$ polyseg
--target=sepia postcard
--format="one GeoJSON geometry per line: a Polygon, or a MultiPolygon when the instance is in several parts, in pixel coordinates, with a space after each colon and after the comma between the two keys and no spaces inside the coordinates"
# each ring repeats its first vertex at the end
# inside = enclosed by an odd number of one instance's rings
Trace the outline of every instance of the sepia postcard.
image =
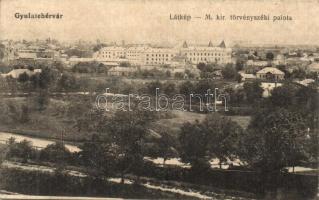
{"type": "Polygon", "coordinates": [[[114,199],[183,199],[244,200],[314,200],[319,198],[318,188],[319,120],[319,0],[94,0],[0,0],[0,200],[91,200],[114,199]]]}

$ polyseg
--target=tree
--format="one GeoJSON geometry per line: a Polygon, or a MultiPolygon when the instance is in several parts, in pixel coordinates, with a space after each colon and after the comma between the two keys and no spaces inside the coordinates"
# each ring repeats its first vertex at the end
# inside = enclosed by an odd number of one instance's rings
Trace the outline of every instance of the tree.
{"type": "Polygon", "coordinates": [[[244,61],[239,59],[236,61],[236,66],[235,67],[237,71],[239,71],[243,70],[244,65],[244,61]]]}
{"type": "Polygon", "coordinates": [[[50,100],[48,92],[45,90],[40,90],[37,96],[36,97],[35,101],[36,107],[39,111],[42,111],[46,109],[48,105],[50,100]]]}
{"type": "Polygon", "coordinates": [[[227,64],[225,68],[222,69],[222,74],[225,79],[232,79],[236,78],[237,73],[238,74],[236,70],[231,64],[227,64]]]}
{"type": "Polygon", "coordinates": [[[226,87],[224,91],[225,93],[229,98],[229,104],[233,106],[238,105],[241,103],[243,99],[243,95],[241,95],[241,90],[237,89],[239,90],[234,90],[234,89],[230,87],[226,87]]]}
{"type": "Polygon", "coordinates": [[[53,68],[54,66],[54,70],[55,69],[62,73],[64,70],[65,66],[63,62],[61,61],[54,61],[52,65],[53,68]]]}
{"type": "Polygon", "coordinates": [[[209,158],[207,157],[208,143],[208,135],[203,130],[202,124],[197,120],[193,124],[188,122],[184,124],[181,128],[181,132],[179,138],[180,145],[179,152],[181,158],[183,162],[190,163],[193,169],[200,171],[203,169],[208,169],[209,167],[209,162],[208,164],[209,158]]]}
{"type": "Polygon", "coordinates": [[[306,74],[306,78],[311,79],[318,80],[318,76],[316,72],[309,72],[306,74]]]}
{"type": "Polygon", "coordinates": [[[128,62],[121,62],[120,65],[120,67],[131,67],[131,64],[128,62]]]}
{"type": "Polygon", "coordinates": [[[216,66],[215,64],[211,64],[199,63],[197,66],[197,67],[200,71],[200,77],[203,78],[209,78],[211,77],[213,72],[216,70],[216,66]]]}
{"type": "Polygon", "coordinates": [[[308,127],[312,130],[316,128],[319,120],[318,119],[317,109],[318,107],[318,93],[316,87],[309,86],[307,87],[303,86],[299,86],[295,84],[291,83],[286,83],[280,87],[275,88],[272,92],[272,95],[268,98],[269,104],[267,106],[272,108],[276,107],[280,107],[284,108],[300,113],[306,121],[308,127]]]}
{"type": "Polygon", "coordinates": [[[13,104],[13,102],[9,102],[8,107],[8,116],[11,120],[11,122],[14,122],[19,121],[20,118],[18,117],[20,116],[19,113],[20,115],[18,108],[16,104],[13,104]]]}
{"type": "Polygon", "coordinates": [[[262,110],[256,113],[252,119],[247,132],[242,138],[241,145],[241,153],[240,159],[247,162],[252,168],[266,173],[279,172],[285,167],[294,166],[306,158],[305,146],[307,139],[307,133],[304,119],[302,117],[299,113],[289,111],[285,109],[279,109],[272,111],[268,110],[262,110]]]}
{"type": "Polygon", "coordinates": [[[4,48],[0,47],[0,59],[1,61],[4,57],[4,48]]]}
{"type": "Polygon", "coordinates": [[[15,142],[15,140],[14,138],[10,138],[8,143],[8,147],[9,149],[6,156],[7,159],[13,158],[13,157],[22,159],[22,162],[27,162],[28,159],[30,159],[34,158],[35,152],[30,141],[24,140],[23,140],[20,142],[15,142]]]}
{"type": "Polygon", "coordinates": [[[211,90],[212,93],[215,88],[215,86],[213,80],[209,79],[203,79],[199,81],[195,87],[195,92],[198,94],[207,94],[207,90],[211,90]]]}
{"type": "Polygon", "coordinates": [[[299,69],[294,69],[291,74],[291,77],[297,79],[305,79],[307,74],[306,75],[306,71],[304,69],[298,68],[299,69]]]}
{"type": "Polygon", "coordinates": [[[167,78],[170,78],[171,76],[171,71],[170,70],[166,70],[165,74],[167,78]]]}
{"type": "Polygon", "coordinates": [[[163,158],[163,166],[164,166],[167,159],[174,157],[176,157],[178,153],[177,154],[176,147],[176,138],[175,138],[169,134],[167,129],[165,129],[160,131],[159,132],[161,136],[161,137],[155,140],[154,143],[155,143],[152,148],[151,154],[149,156],[156,158],[160,157],[163,158]]]}
{"type": "Polygon", "coordinates": [[[86,62],[84,63],[79,63],[75,64],[72,68],[72,72],[83,73],[87,73],[91,72],[91,68],[93,68],[89,65],[91,64],[86,62]]]}
{"type": "Polygon", "coordinates": [[[193,124],[189,123],[185,123],[181,129],[181,134],[179,140],[181,145],[180,149],[180,153],[182,160],[188,162],[195,168],[203,168],[207,167],[209,160],[214,157],[218,158],[220,162],[219,163],[221,168],[222,163],[228,160],[228,159],[232,160],[236,155],[238,144],[240,134],[241,135],[242,131],[241,127],[236,123],[232,121],[226,117],[222,117],[215,113],[207,116],[203,122],[201,123],[197,121],[193,124]]]}
{"type": "Polygon", "coordinates": [[[99,178],[107,176],[109,176],[112,172],[115,165],[116,158],[115,157],[114,150],[112,145],[106,141],[101,140],[99,136],[97,135],[93,135],[90,141],[86,142],[81,146],[81,150],[79,153],[79,157],[82,165],[86,166],[88,172],[92,177],[99,178]]]}
{"type": "Polygon", "coordinates": [[[61,77],[58,82],[58,88],[62,91],[72,91],[78,89],[79,89],[80,85],[79,84],[74,76],[66,73],[63,73],[61,77]]]}
{"type": "Polygon", "coordinates": [[[96,52],[100,50],[101,48],[106,47],[106,44],[97,44],[93,47],[93,51],[96,52]]]}
{"type": "Polygon", "coordinates": [[[28,81],[29,79],[29,75],[25,72],[21,74],[20,74],[18,78],[18,81],[23,83],[28,81]]]}
{"type": "Polygon", "coordinates": [[[63,164],[70,163],[72,160],[72,155],[70,151],[66,148],[64,144],[60,142],[55,142],[57,143],[50,144],[45,148],[41,150],[40,154],[40,158],[41,160],[50,162],[54,163],[63,164]]]}
{"type": "Polygon", "coordinates": [[[175,72],[174,77],[177,79],[183,79],[184,77],[184,73],[180,72],[175,72]]]}
{"type": "Polygon", "coordinates": [[[266,55],[266,59],[271,61],[272,60],[274,59],[274,54],[271,52],[267,52],[266,55]]]}
{"type": "Polygon", "coordinates": [[[39,80],[40,76],[37,72],[37,74],[31,75],[29,78],[29,80],[31,83],[32,88],[37,89],[39,88],[39,80]]]}
{"type": "Polygon", "coordinates": [[[161,82],[157,80],[158,81],[153,81],[148,84],[146,89],[148,94],[153,95],[155,96],[156,92],[156,88],[159,88],[161,92],[162,86],[163,86],[161,82]]]}
{"type": "Polygon", "coordinates": [[[79,48],[80,49],[76,49],[72,48],[73,49],[69,49],[65,50],[65,53],[70,57],[74,56],[81,57],[91,57],[92,55],[92,51],[90,50],[83,50],[79,48]]]}
{"type": "Polygon", "coordinates": [[[269,102],[270,101],[272,106],[280,107],[284,107],[286,108],[292,105],[295,100],[296,100],[295,95],[297,91],[297,88],[292,84],[285,84],[280,87],[277,87],[272,90],[271,95],[269,98],[269,102]]]}
{"type": "Polygon", "coordinates": [[[3,161],[4,161],[7,156],[8,150],[9,150],[7,146],[8,145],[0,145],[0,165],[1,165],[3,161]]]}
{"type": "Polygon", "coordinates": [[[174,96],[172,95],[176,94],[176,87],[174,83],[165,83],[163,86],[164,94],[171,96],[174,96]]]}
{"type": "Polygon", "coordinates": [[[201,62],[202,63],[198,63],[197,65],[197,68],[202,71],[206,71],[207,65],[206,64],[201,62]]]}
{"type": "Polygon", "coordinates": [[[280,64],[282,65],[277,65],[276,67],[283,72],[284,72],[285,76],[283,77],[286,79],[290,79],[291,77],[291,72],[287,70],[287,66],[285,65],[280,64]]]}
{"type": "Polygon", "coordinates": [[[247,101],[250,103],[253,103],[261,99],[262,98],[263,90],[261,87],[261,83],[257,80],[256,80],[252,82],[245,82],[243,86],[247,101]]]}
{"type": "Polygon", "coordinates": [[[185,75],[186,74],[188,79],[192,79],[195,78],[195,74],[193,73],[188,69],[186,69],[185,71],[185,75]]]}
{"type": "Polygon", "coordinates": [[[40,89],[46,89],[46,90],[50,89],[51,86],[55,84],[55,80],[56,81],[58,76],[57,72],[47,67],[45,67],[39,75],[38,80],[37,78],[33,79],[38,82],[35,83],[40,89]]]}
{"type": "Polygon", "coordinates": [[[204,130],[209,136],[209,141],[208,148],[211,154],[219,159],[220,168],[222,167],[222,163],[226,162],[228,159],[231,160],[236,157],[236,151],[238,147],[238,142],[241,135],[243,131],[241,127],[237,123],[232,121],[226,117],[222,117],[214,113],[215,114],[208,115],[203,122],[203,126],[204,130]]]}
{"type": "Polygon", "coordinates": [[[189,96],[193,91],[194,93],[194,85],[191,83],[193,82],[187,81],[185,82],[184,82],[180,85],[179,90],[180,94],[182,94],[186,96],[189,96]]]}
{"type": "Polygon", "coordinates": [[[29,107],[26,105],[22,105],[21,107],[21,111],[20,120],[18,120],[22,123],[27,123],[30,119],[30,114],[29,107]]]}
{"type": "Polygon", "coordinates": [[[150,122],[153,118],[152,114],[148,111],[140,111],[135,104],[135,107],[129,112],[121,111],[117,111],[108,121],[105,125],[105,133],[108,138],[111,138],[112,143],[117,151],[117,165],[121,175],[122,181],[124,183],[124,174],[130,170],[134,171],[138,177],[137,181],[139,181],[139,176],[142,172],[143,161],[144,155],[144,148],[145,138],[148,132],[148,126],[150,122]]]}
{"type": "Polygon", "coordinates": [[[6,82],[7,86],[12,94],[14,94],[18,91],[18,87],[17,80],[13,78],[10,76],[8,77],[6,77],[6,82]]]}

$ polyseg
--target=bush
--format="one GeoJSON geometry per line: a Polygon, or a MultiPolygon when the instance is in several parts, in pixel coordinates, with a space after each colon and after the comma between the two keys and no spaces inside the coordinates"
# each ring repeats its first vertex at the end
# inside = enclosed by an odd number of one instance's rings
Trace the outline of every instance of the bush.
{"type": "Polygon", "coordinates": [[[49,145],[45,148],[40,151],[40,159],[41,161],[45,161],[57,163],[61,164],[64,163],[71,163],[73,162],[72,153],[61,143],[55,143],[49,145]]]}
{"type": "Polygon", "coordinates": [[[172,194],[146,188],[142,186],[134,184],[132,185],[127,185],[108,182],[102,178],[99,179],[86,177],[82,178],[69,175],[60,171],[57,171],[53,173],[45,173],[37,171],[24,171],[16,169],[4,169],[0,171],[0,178],[1,182],[0,189],[7,190],[24,194],[40,195],[63,196],[100,196],[135,199],[185,199],[184,196],[172,194]]]}
{"type": "Polygon", "coordinates": [[[9,148],[8,152],[6,156],[7,159],[15,158],[19,158],[22,159],[22,162],[27,162],[28,159],[32,159],[36,158],[36,150],[32,148],[32,143],[26,140],[24,140],[20,142],[15,142],[15,140],[14,138],[10,138],[8,144],[9,148]]]}

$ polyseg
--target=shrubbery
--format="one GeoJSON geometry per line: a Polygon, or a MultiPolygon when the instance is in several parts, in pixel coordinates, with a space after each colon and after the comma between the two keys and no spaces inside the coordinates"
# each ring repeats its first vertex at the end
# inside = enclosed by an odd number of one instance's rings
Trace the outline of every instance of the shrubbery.
{"type": "Polygon", "coordinates": [[[184,196],[152,190],[136,184],[128,185],[112,183],[102,179],[93,179],[88,177],[82,178],[74,176],[71,176],[60,171],[56,171],[53,173],[47,173],[36,171],[24,171],[16,169],[9,169],[5,168],[5,169],[0,170],[0,189],[16,192],[24,194],[41,195],[66,196],[100,196],[141,199],[147,198],[160,199],[171,199],[169,198],[178,199],[185,199],[184,196]]]}

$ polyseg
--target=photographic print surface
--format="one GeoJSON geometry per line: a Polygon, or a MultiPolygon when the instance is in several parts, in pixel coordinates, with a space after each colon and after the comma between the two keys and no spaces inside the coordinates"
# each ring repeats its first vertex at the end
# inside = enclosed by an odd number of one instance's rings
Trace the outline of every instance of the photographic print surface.
{"type": "Polygon", "coordinates": [[[283,199],[291,200],[314,199],[318,198],[318,101],[319,49],[319,1],[315,0],[244,0],[240,1],[230,0],[76,0],[0,0],[0,199],[158,199],[238,199],[243,200],[260,199],[264,200],[283,199]]]}

